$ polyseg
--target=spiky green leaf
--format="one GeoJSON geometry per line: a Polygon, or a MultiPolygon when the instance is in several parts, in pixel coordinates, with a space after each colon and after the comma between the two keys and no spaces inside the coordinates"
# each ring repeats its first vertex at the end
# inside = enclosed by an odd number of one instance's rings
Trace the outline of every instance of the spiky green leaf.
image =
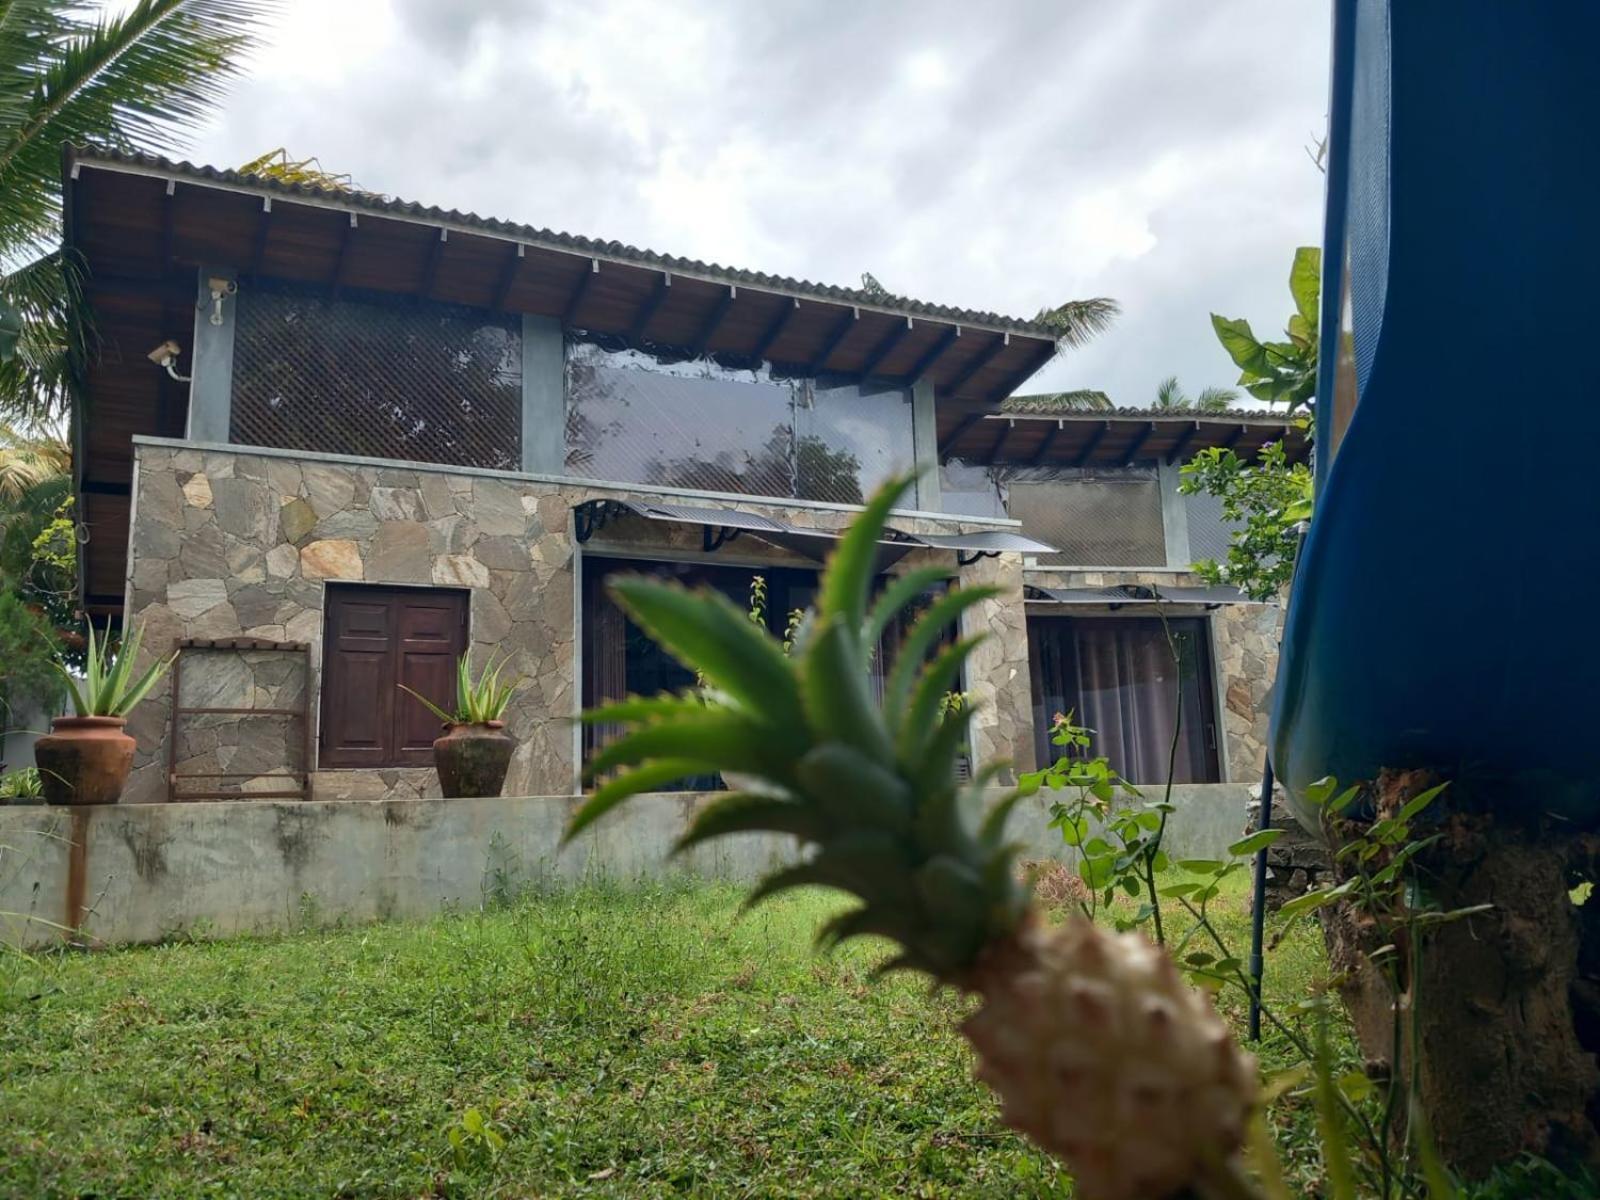
{"type": "Polygon", "coordinates": [[[792,799],[736,792],[719,797],[696,815],[689,829],[675,844],[674,854],[709,840],[731,834],[760,832],[792,835],[805,841],[818,842],[826,835],[826,826],[814,810],[792,799]]]}
{"type": "Polygon", "coordinates": [[[825,743],[805,755],[796,765],[796,776],[815,805],[837,829],[866,828],[901,834],[910,828],[912,803],[909,787],[903,779],[857,749],[837,743],[825,743]]]}
{"type": "Polygon", "coordinates": [[[818,608],[820,615],[838,617],[853,631],[863,627],[867,600],[873,577],[879,542],[890,512],[914,483],[914,476],[896,476],[883,483],[869,500],[863,510],[853,521],[829,560],[822,582],[818,608]]]}
{"type": "Polygon", "coordinates": [[[797,728],[805,718],[794,671],[775,641],[719,593],[706,589],[691,591],[674,584],[634,576],[613,581],[609,590],[628,614],[683,664],[697,671],[755,713],[767,714],[767,723],[777,730],[797,728]]]}
{"type": "Polygon", "coordinates": [[[930,566],[910,571],[893,579],[884,589],[875,602],[862,634],[862,643],[869,647],[877,644],[892,621],[906,607],[929,590],[949,577],[948,569],[941,566],[930,566]]]}
{"type": "Polygon", "coordinates": [[[679,758],[666,758],[653,761],[604,784],[592,794],[573,816],[562,838],[563,846],[615,807],[632,796],[665,787],[689,777],[714,771],[715,767],[696,761],[679,758]]]}
{"type": "Polygon", "coordinates": [[[689,717],[635,727],[607,744],[590,759],[585,772],[592,778],[620,766],[630,766],[665,757],[687,758],[720,771],[734,771],[754,775],[783,786],[792,781],[792,765],[782,757],[781,749],[765,736],[765,730],[740,713],[725,709],[707,708],[689,717]]]}
{"type": "Polygon", "coordinates": [[[912,685],[928,654],[966,610],[1002,594],[998,587],[981,585],[952,590],[937,600],[919,617],[897,650],[895,663],[884,686],[883,708],[886,712],[899,714],[907,703],[912,685]]]}
{"type": "Polygon", "coordinates": [[[858,627],[832,615],[820,618],[802,661],[804,705],[809,726],[819,735],[854,746],[878,762],[888,761],[893,751],[883,713],[873,699],[867,675],[868,665],[855,632],[858,627]]]}

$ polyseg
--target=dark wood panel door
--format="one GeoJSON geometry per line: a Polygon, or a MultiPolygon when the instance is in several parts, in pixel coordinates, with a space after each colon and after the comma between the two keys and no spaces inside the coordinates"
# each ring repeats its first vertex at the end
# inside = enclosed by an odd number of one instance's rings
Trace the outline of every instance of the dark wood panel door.
{"type": "Polygon", "coordinates": [[[454,700],[455,660],[466,648],[468,593],[454,590],[377,588],[354,585],[329,585],[327,592],[321,708],[321,766],[335,768],[431,765],[431,743],[438,734],[440,721],[419,702],[399,689],[401,682],[447,709],[454,700]]]}

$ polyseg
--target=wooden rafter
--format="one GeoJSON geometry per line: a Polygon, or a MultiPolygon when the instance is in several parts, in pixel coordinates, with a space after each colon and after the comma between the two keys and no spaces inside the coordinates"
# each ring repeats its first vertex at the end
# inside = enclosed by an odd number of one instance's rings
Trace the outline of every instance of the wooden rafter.
{"type": "Polygon", "coordinates": [[[574,323],[594,279],[599,275],[600,261],[591,257],[589,270],[582,272],[569,297],[563,313],[563,325],[569,326],[574,323]]]}
{"type": "Polygon", "coordinates": [[[1158,430],[1157,422],[1152,421],[1147,423],[1145,427],[1134,439],[1126,451],[1125,460],[1130,467],[1136,461],[1139,453],[1150,438],[1158,430]]]}
{"type": "Polygon", "coordinates": [[[430,297],[448,238],[448,229],[439,228],[438,237],[430,246],[424,263],[421,280],[416,296],[419,301],[426,301],[430,297]]]}
{"type": "Polygon", "coordinates": [[[1194,421],[1181,433],[1165,459],[1167,465],[1174,465],[1193,440],[1200,430],[1200,422],[1194,421]]]}
{"type": "Polygon", "coordinates": [[[941,461],[947,461],[949,456],[954,450],[955,445],[964,434],[985,416],[981,413],[971,413],[962,417],[952,432],[944,441],[944,448],[941,454],[941,461]]]}
{"type": "Polygon", "coordinates": [[[914,383],[925,377],[961,335],[961,326],[955,325],[946,330],[912,367],[905,377],[914,383]]]}
{"type": "Polygon", "coordinates": [[[1072,463],[1072,467],[1082,467],[1087,463],[1111,429],[1111,421],[1102,421],[1099,428],[1094,432],[1074,459],[1072,463]]]}
{"type": "Polygon", "coordinates": [[[524,243],[516,243],[508,256],[492,294],[491,307],[494,311],[503,311],[510,293],[518,278],[523,260],[525,259],[526,247],[524,243]]]}
{"type": "Polygon", "coordinates": [[[1003,453],[1006,444],[1009,438],[1014,431],[1016,423],[1014,420],[1008,419],[1002,422],[998,422],[1002,427],[994,441],[985,461],[991,464],[995,463],[1003,453]]]}
{"type": "Polygon", "coordinates": [[[341,232],[340,243],[328,284],[330,298],[336,299],[344,285],[345,270],[348,260],[350,247],[358,225],[358,215],[352,212],[349,216],[348,223],[341,232]]]}
{"type": "Polygon", "coordinates": [[[691,343],[689,348],[694,355],[701,356],[720,330],[722,323],[737,298],[737,287],[730,284],[717,300],[691,343]]]}
{"type": "Polygon", "coordinates": [[[1049,451],[1065,428],[1065,421],[1058,419],[1053,428],[1048,431],[1036,452],[1029,458],[1029,465],[1037,465],[1044,461],[1049,451]]]}
{"type": "Polygon", "coordinates": [[[839,347],[854,330],[859,319],[859,309],[852,306],[835,325],[820,350],[807,365],[807,373],[813,375],[819,372],[839,347]]]}
{"type": "Polygon", "coordinates": [[[259,276],[270,231],[272,208],[272,197],[262,197],[262,206],[258,216],[256,229],[253,236],[252,249],[249,262],[248,275],[253,280],[259,276]]]}
{"type": "Polygon", "coordinates": [[[902,343],[914,331],[914,323],[912,317],[907,317],[897,323],[869,354],[858,375],[864,379],[873,376],[881,365],[902,343]]]}
{"type": "Polygon", "coordinates": [[[1020,384],[1028,379],[1051,360],[1056,355],[1057,347],[1055,343],[1047,343],[1028,359],[1024,365],[997,388],[992,391],[987,398],[992,403],[1003,399],[1013,393],[1020,384]]]}
{"type": "Polygon", "coordinates": [[[952,395],[959,391],[971,378],[997,358],[1010,345],[1010,336],[1008,332],[997,336],[990,345],[978,353],[945,384],[942,390],[947,394],[952,395]]]}
{"type": "Polygon", "coordinates": [[[671,273],[663,272],[651,292],[640,306],[629,328],[628,337],[630,341],[637,342],[641,340],[650,323],[670,294],[672,285],[671,273]]]}
{"type": "Polygon", "coordinates": [[[779,340],[787,330],[790,324],[800,311],[800,302],[797,298],[786,301],[751,353],[757,359],[766,359],[770,350],[779,340]]]}

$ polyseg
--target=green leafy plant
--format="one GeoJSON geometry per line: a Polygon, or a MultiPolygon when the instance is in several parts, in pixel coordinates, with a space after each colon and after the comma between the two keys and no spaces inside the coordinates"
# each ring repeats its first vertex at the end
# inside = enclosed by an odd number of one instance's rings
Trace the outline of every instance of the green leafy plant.
{"type": "Polygon", "coordinates": [[[1207,494],[1220,498],[1224,517],[1236,525],[1225,561],[1198,560],[1192,568],[1208,582],[1232,584],[1253,600],[1272,600],[1292,578],[1299,523],[1311,517],[1313,502],[1313,476],[1306,464],[1289,462],[1282,442],[1266,445],[1254,462],[1247,462],[1230,449],[1207,448],[1181,468],[1180,491],[1184,494],[1207,494]]]}
{"type": "Polygon", "coordinates": [[[446,1132],[452,1158],[457,1170],[476,1171],[489,1167],[498,1160],[506,1145],[506,1138],[477,1107],[469,1107],[457,1122],[449,1126],[446,1132]]]}
{"type": "Polygon", "coordinates": [[[81,681],[64,665],[57,663],[55,668],[65,681],[76,717],[125,717],[163,678],[176,656],[157,661],[135,678],[132,673],[142,644],[143,628],[138,628],[113,652],[110,646],[110,632],[97,639],[91,626],[86,633],[85,673],[81,681]]]}
{"type": "Polygon", "coordinates": [[[453,709],[446,710],[408,686],[400,683],[399,688],[415,698],[446,724],[482,724],[500,720],[512,696],[520,685],[521,677],[505,683],[500,682],[505,662],[496,663],[493,654],[476,679],[471,676],[466,654],[457,658],[456,700],[453,709]]]}
{"type": "Polygon", "coordinates": [[[1311,403],[1315,395],[1318,353],[1318,324],[1321,278],[1321,249],[1316,247],[1301,247],[1295,251],[1288,284],[1297,310],[1287,322],[1284,341],[1261,341],[1255,336],[1247,319],[1230,319],[1211,313],[1212,326],[1225,351],[1242,372],[1237,383],[1258,400],[1287,404],[1289,411],[1311,403]]]}
{"type": "Polygon", "coordinates": [[[0,798],[11,799],[40,799],[43,794],[42,785],[38,767],[26,767],[0,776],[0,798]]]}

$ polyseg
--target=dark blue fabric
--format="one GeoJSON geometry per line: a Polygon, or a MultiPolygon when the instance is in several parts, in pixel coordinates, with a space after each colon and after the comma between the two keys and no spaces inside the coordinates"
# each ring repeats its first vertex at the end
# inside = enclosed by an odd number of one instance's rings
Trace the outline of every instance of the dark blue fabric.
{"type": "Polygon", "coordinates": [[[1343,181],[1360,388],[1354,419],[1326,473],[1289,610],[1275,702],[1272,762],[1293,796],[1326,774],[1350,782],[1374,777],[1380,768],[1426,766],[1478,784],[1516,783],[1518,797],[1589,824],[1600,819],[1600,648],[1590,600],[1600,589],[1600,394],[1594,354],[1600,259],[1594,227],[1600,207],[1600,92],[1593,63],[1600,40],[1600,5],[1567,0],[1517,6],[1488,0],[1357,0],[1348,163],[1335,163],[1329,177],[1343,181]]]}

